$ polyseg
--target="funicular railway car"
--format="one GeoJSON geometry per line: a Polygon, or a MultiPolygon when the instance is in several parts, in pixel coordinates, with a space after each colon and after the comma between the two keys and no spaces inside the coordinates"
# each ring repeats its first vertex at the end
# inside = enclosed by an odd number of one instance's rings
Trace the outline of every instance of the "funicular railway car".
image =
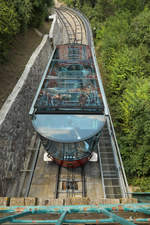
{"type": "Polygon", "coordinates": [[[104,108],[101,96],[101,93],[93,60],[90,48],[88,45],[76,44],[57,45],[52,58],[47,67],[34,100],[29,114],[32,115],[32,123],[34,128],[40,136],[41,141],[49,156],[58,164],[65,167],[77,167],[82,165],[87,162],[90,158],[98,140],[102,129],[105,123],[104,108]]]}

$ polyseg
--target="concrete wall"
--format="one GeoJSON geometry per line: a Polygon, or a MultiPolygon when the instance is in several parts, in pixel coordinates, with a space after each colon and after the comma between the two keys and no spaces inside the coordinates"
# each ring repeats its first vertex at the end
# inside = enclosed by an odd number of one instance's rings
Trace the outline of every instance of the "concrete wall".
{"type": "MultiPolygon", "coordinates": [[[[29,61],[26,66],[24,71],[22,75],[14,88],[14,89],[4,104],[0,112],[0,196],[4,196],[6,192],[8,186],[13,180],[17,175],[22,165],[26,155],[27,148],[32,136],[33,130],[29,116],[29,112],[32,102],[46,66],[53,50],[48,35],[45,35],[41,43],[32,55],[29,61]]],[[[56,39],[52,45],[58,44],[61,37],[59,27],[57,21],[55,21],[56,27],[54,26],[53,33],[52,31],[54,41],[56,39]]]]}
{"type": "MultiPolygon", "coordinates": [[[[33,131],[32,128],[30,119],[28,115],[29,110],[43,73],[46,65],[51,54],[52,50],[49,43],[48,35],[45,35],[41,43],[37,49],[36,49],[25,68],[25,69],[21,77],[17,83],[14,89],[4,104],[0,112],[0,167],[1,175],[4,179],[11,179],[15,177],[17,171],[20,167],[24,160],[28,144],[33,131]]],[[[3,195],[5,192],[6,187],[3,187],[3,195]]]]}

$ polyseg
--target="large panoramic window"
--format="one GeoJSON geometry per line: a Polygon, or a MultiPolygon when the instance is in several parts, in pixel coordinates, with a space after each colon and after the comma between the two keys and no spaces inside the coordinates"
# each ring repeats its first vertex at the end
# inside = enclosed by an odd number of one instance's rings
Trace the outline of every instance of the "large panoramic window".
{"type": "Polygon", "coordinates": [[[103,108],[100,91],[97,79],[93,61],[92,60],[91,52],[88,46],[84,45],[79,45],[61,45],[57,47],[49,70],[48,71],[39,94],[35,105],[36,113],[60,113],[65,111],[74,112],[102,112],[103,108]]]}

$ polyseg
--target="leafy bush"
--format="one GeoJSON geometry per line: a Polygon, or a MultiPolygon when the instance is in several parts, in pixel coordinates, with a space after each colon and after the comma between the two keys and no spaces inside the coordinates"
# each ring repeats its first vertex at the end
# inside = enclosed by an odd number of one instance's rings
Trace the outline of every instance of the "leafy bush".
{"type": "Polygon", "coordinates": [[[150,177],[143,177],[139,178],[137,177],[133,177],[135,178],[129,179],[129,184],[131,184],[137,187],[140,187],[135,191],[138,192],[150,192],[150,177]]]}
{"type": "Polygon", "coordinates": [[[14,37],[17,33],[25,31],[28,27],[30,24],[34,27],[38,27],[44,20],[48,15],[48,7],[53,5],[53,0],[4,0],[0,0],[0,63],[4,62],[6,60],[8,51],[12,42],[14,37]]]}
{"type": "Polygon", "coordinates": [[[122,122],[122,127],[120,135],[120,144],[125,165],[126,169],[128,175],[134,177],[135,175],[139,177],[143,176],[147,176],[150,172],[150,156],[149,158],[150,150],[149,146],[150,144],[150,100],[149,102],[150,96],[150,85],[149,87],[150,79],[148,78],[138,78],[134,76],[129,80],[125,91],[122,96],[122,100],[123,101],[119,102],[120,115],[122,122]]]}
{"type": "Polygon", "coordinates": [[[150,14],[150,10],[147,8],[145,8],[140,14],[133,19],[131,24],[130,29],[129,44],[131,44],[137,46],[142,43],[142,44],[146,44],[149,48],[150,44],[150,14]]]}
{"type": "Polygon", "coordinates": [[[33,5],[31,20],[31,25],[34,27],[39,27],[43,22],[47,15],[47,3],[46,5],[45,0],[32,0],[32,7],[33,5]]]}
{"type": "Polygon", "coordinates": [[[20,27],[21,31],[22,31],[26,30],[31,18],[32,10],[32,4],[30,0],[9,0],[9,5],[12,5],[14,7],[17,14],[17,18],[19,23],[20,23],[20,27]]]}
{"type": "Polygon", "coordinates": [[[18,32],[20,28],[20,24],[17,17],[17,14],[13,5],[8,5],[10,4],[6,1],[2,1],[2,0],[0,2],[0,62],[2,62],[6,59],[10,43],[14,35],[18,32]]]}
{"type": "Polygon", "coordinates": [[[114,0],[114,4],[115,4],[117,10],[122,10],[126,9],[130,11],[133,15],[135,15],[139,12],[143,10],[145,5],[148,3],[148,0],[143,1],[135,0],[129,0],[131,1],[125,0],[114,0]]]}
{"type": "Polygon", "coordinates": [[[101,48],[104,52],[107,49],[113,48],[116,49],[116,50],[121,48],[126,42],[129,31],[129,25],[131,17],[131,14],[128,12],[130,11],[123,11],[125,12],[117,13],[113,16],[110,16],[97,30],[97,34],[96,38],[101,41],[101,48]]]}

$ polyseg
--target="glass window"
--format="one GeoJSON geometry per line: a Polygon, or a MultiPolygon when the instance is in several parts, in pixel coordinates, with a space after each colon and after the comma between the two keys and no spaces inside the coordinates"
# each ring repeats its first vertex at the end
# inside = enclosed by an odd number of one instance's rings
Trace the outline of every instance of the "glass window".
{"type": "Polygon", "coordinates": [[[101,98],[101,95],[93,62],[91,52],[89,46],[84,45],[73,44],[75,45],[62,45],[58,46],[55,53],[51,64],[43,84],[35,105],[36,109],[36,113],[45,113],[62,112],[66,110],[71,111],[77,111],[82,112],[83,110],[87,112],[103,112],[103,106],[101,98]]]}
{"type": "Polygon", "coordinates": [[[68,114],[62,115],[64,114],[35,114],[32,120],[33,125],[36,131],[40,134],[47,138],[56,142],[66,143],[79,142],[83,140],[89,139],[91,137],[95,135],[103,128],[105,121],[105,116],[103,115],[80,115],[68,114]]]}
{"type": "MultiPolygon", "coordinates": [[[[97,140],[96,139],[96,136],[93,137],[87,140],[81,142],[75,143],[60,143],[52,141],[49,140],[42,137],[41,136],[42,143],[49,154],[51,156],[57,159],[62,160],[70,161],[79,160],[86,157],[90,156],[92,151],[94,151],[93,145],[93,141],[97,140]]],[[[95,147],[96,146],[95,144],[97,143],[94,143],[95,147]]]]}

